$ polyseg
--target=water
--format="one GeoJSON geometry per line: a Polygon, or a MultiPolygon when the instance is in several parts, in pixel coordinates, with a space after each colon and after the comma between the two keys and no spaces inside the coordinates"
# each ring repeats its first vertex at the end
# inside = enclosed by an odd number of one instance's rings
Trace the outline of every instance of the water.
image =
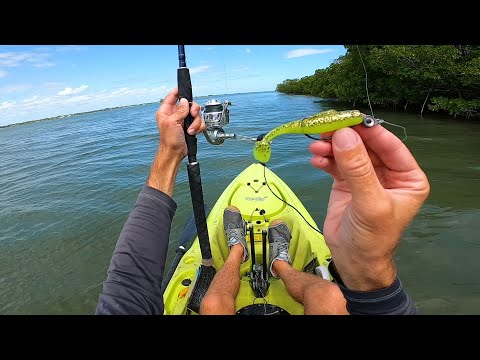
{"type": "MultiPolygon", "coordinates": [[[[93,314],[115,243],[148,173],[156,149],[158,136],[154,115],[158,105],[151,104],[80,115],[0,129],[0,314],[93,314]]],[[[406,142],[429,177],[431,184],[431,195],[405,235],[396,256],[400,277],[424,314],[480,314],[480,262],[476,259],[480,251],[480,182],[480,164],[478,160],[480,122],[457,121],[443,116],[427,116],[422,119],[416,115],[375,110],[377,116],[406,126],[409,136],[406,142]]],[[[331,179],[309,164],[308,138],[302,135],[285,135],[274,139],[269,165],[297,194],[319,225],[323,224],[331,179]]],[[[280,124],[305,117],[328,108],[306,96],[292,96],[271,92],[231,95],[231,123],[225,130],[252,137],[267,132],[280,124]]],[[[221,146],[210,146],[202,136],[198,140],[205,200],[213,206],[220,193],[237,174],[253,161],[253,143],[232,140],[221,146]]],[[[186,220],[192,212],[185,162],[179,172],[173,200],[179,204],[172,228],[170,260],[186,220]]],[[[401,138],[402,130],[392,128],[401,138]]]]}

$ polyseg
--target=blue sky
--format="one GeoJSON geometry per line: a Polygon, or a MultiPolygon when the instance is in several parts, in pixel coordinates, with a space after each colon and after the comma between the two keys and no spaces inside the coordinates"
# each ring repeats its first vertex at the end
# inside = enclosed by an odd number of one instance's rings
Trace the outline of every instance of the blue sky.
{"type": "MultiPolygon", "coordinates": [[[[86,45],[0,46],[0,126],[42,118],[112,107],[158,101],[172,88],[176,86],[176,70],[178,66],[177,45],[141,46],[137,45],[127,46],[86,45]]],[[[237,93],[275,90],[276,85],[286,79],[297,78],[313,74],[316,69],[327,67],[333,60],[346,52],[342,45],[251,45],[186,45],[187,66],[190,70],[194,96],[214,94],[237,93]]]]}

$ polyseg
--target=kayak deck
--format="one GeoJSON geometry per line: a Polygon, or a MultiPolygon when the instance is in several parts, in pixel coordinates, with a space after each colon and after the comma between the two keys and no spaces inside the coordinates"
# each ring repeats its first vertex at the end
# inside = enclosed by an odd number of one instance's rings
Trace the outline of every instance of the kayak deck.
{"type": "MultiPolygon", "coordinates": [[[[223,211],[229,205],[234,205],[240,210],[243,218],[247,223],[247,228],[253,225],[256,264],[263,264],[262,237],[262,230],[267,230],[270,223],[276,219],[284,220],[292,233],[289,251],[294,269],[311,272],[317,265],[327,266],[331,255],[322,235],[310,227],[304,219],[290,206],[286,202],[295,207],[311,225],[317,228],[315,222],[292,190],[271,170],[258,163],[254,163],[241,172],[225,189],[210,212],[207,221],[214,267],[218,272],[229,255],[229,250],[223,227],[223,211]],[[283,200],[277,198],[272,191],[283,200]]],[[[188,303],[196,282],[202,259],[197,237],[178,265],[164,293],[165,314],[179,314],[196,313],[188,309],[188,303]]],[[[240,266],[241,277],[239,294],[236,299],[236,311],[253,304],[265,304],[276,305],[291,314],[303,314],[303,306],[290,297],[281,279],[269,278],[269,287],[265,297],[256,298],[250,284],[251,258],[240,266]]],[[[247,244],[250,251],[250,235],[247,230],[247,244]]],[[[267,267],[269,257],[267,252],[267,267]]]]}

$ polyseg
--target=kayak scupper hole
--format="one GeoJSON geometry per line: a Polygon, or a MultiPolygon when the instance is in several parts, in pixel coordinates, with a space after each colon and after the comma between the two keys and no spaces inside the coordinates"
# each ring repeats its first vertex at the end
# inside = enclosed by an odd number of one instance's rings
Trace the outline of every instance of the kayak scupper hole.
{"type": "Polygon", "coordinates": [[[247,186],[250,186],[250,182],[247,182],[247,186]]]}
{"type": "Polygon", "coordinates": [[[258,179],[254,179],[254,182],[258,182],[259,180],[258,179]]]}
{"type": "Polygon", "coordinates": [[[261,222],[262,221],[258,220],[257,219],[256,224],[261,224],[261,222]]]}
{"type": "Polygon", "coordinates": [[[185,279],[183,279],[181,283],[183,286],[189,286],[191,283],[191,279],[187,278],[185,279]]]}

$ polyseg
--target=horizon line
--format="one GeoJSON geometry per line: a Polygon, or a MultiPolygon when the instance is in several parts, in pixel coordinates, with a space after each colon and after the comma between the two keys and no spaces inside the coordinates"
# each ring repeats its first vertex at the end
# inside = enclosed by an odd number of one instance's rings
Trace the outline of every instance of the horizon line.
{"type": "MultiPolygon", "coordinates": [[[[113,110],[123,108],[139,106],[147,105],[157,103],[157,100],[152,102],[140,103],[136,104],[124,105],[114,107],[110,107],[98,109],[76,113],[72,113],[43,118],[23,121],[15,123],[4,125],[0,125],[0,129],[3,128],[14,127],[20,125],[24,125],[44,121],[53,120],[79,115],[92,113],[113,110]]],[[[197,99],[210,97],[215,96],[224,96],[242,94],[257,93],[272,92],[276,92],[276,90],[267,90],[263,91],[258,91],[242,92],[227,94],[214,94],[194,96],[193,99],[197,99]]],[[[158,103],[160,104],[163,100],[163,97],[158,103]]]]}

